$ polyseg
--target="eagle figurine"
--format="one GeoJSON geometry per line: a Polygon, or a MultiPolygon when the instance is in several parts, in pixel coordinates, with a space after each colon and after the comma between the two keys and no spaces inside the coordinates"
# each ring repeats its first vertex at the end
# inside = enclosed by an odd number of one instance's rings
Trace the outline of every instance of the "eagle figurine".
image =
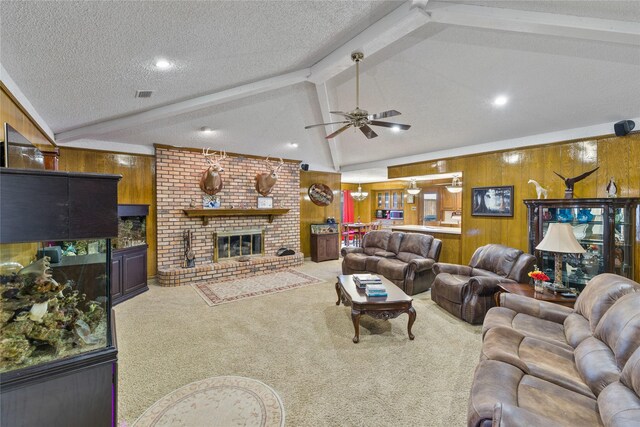
{"type": "Polygon", "coordinates": [[[573,192],[575,183],[576,183],[584,179],[600,168],[596,166],[596,168],[590,171],[584,173],[578,176],[571,178],[566,178],[554,171],[554,173],[562,179],[565,183],[565,199],[569,199],[573,198],[573,192]]]}

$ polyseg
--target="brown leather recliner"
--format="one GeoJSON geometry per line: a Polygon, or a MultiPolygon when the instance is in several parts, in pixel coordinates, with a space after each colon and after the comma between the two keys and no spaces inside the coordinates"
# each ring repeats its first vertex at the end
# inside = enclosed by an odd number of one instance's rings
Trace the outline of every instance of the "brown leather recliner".
{"type": "Polygon", "coordinates": [[[640,425],[640,284],[613,274],[602,274],[591,280],[576,301],[574,310],[546,302],[511,294],[501,294],[501,307],[492,308],[486,316],[481,361],[476,369],[469,402],[468,426],[577,425],[631,426],[640,425]],[[563,329],[565,339],[558,335],[554,323],[563,329]]]}
{"type": "Polygon", "coordinates": [[[341,252],[343,257],[342,274],[350,274],[367,273],[380,274],[397,285],[408,295],[413,295],[429,290],[435,277],[433,267],[439,258],[442,242],[429,235],[414,233],[393,232],[385,230],[367,232],[364,236],[361,247],[344,247],[341,252]]]}
{"type": "Polygon", "coordinates": [[[527,273],[533,270],[536,259],[533,255],[527,254],[520,250],[497,244],[490,244],[476,249],[468,266],[442,263],[437,263],[434,267],[436,277],[431,290],[431,297],[433,301],[454,315],[472,324],[481,324],[488,310],[496,305],[494,295],[499,289],[498,282],[524,283],[529,281],[527,273]]]}

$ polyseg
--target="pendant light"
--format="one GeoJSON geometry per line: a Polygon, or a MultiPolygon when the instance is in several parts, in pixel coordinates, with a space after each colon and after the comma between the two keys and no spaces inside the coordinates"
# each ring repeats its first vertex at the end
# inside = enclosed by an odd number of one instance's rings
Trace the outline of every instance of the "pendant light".
{"type": "Polygon", "coordinates": [[[416,180],[414,179],[412,179],[408,188],[407,189],[407,193],[411,195],[416,195],[420,193],[421,192],[421,188],[417,187],[416,180]]]}
{"type": "Polygon", "coordinates": [[[359,182],[358,186],[358,190],[356,192],[352,192],[351,195],[354,200],[358,201],[362,201],[366,199],[368,195],[368,192],[363,192],[361,186],[359,182]]]}
{"type": "Polygon", "coordinates": [[[463,188],[462,187],[462,183],[456,174],[455,176],[454,174],[453,179],[451,185],[446,186],[446,188],[449,192],[453,193],[457,193],[462,192],[463,188]]]}

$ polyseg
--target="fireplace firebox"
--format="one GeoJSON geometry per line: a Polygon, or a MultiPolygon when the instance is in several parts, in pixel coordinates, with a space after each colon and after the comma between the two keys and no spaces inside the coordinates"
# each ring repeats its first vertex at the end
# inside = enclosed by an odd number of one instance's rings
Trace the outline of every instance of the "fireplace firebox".
{"type": "Polygon", "coordinates": [[[264,229],[246,229],[244,230],[238,230],[223,232],[213,232],[213,239],[214,246],[213,255],[213,261],[218,262],[222,260],[232,259],[242,256],[264,256],[264,229]]]}

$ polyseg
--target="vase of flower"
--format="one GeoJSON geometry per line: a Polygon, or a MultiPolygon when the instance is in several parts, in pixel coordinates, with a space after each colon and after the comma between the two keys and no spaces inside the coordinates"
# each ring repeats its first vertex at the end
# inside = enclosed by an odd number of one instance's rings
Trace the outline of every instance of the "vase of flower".
{"type": "Polygon", "coordinates": [[[537,266],[534,266],[534,271],[528,273],[528,276],[534,280],[534,290],[537,292],[543,292],[545,287],[545,281],[549,281],[549,277],[543,272],[539,270],[537,266]]]}

